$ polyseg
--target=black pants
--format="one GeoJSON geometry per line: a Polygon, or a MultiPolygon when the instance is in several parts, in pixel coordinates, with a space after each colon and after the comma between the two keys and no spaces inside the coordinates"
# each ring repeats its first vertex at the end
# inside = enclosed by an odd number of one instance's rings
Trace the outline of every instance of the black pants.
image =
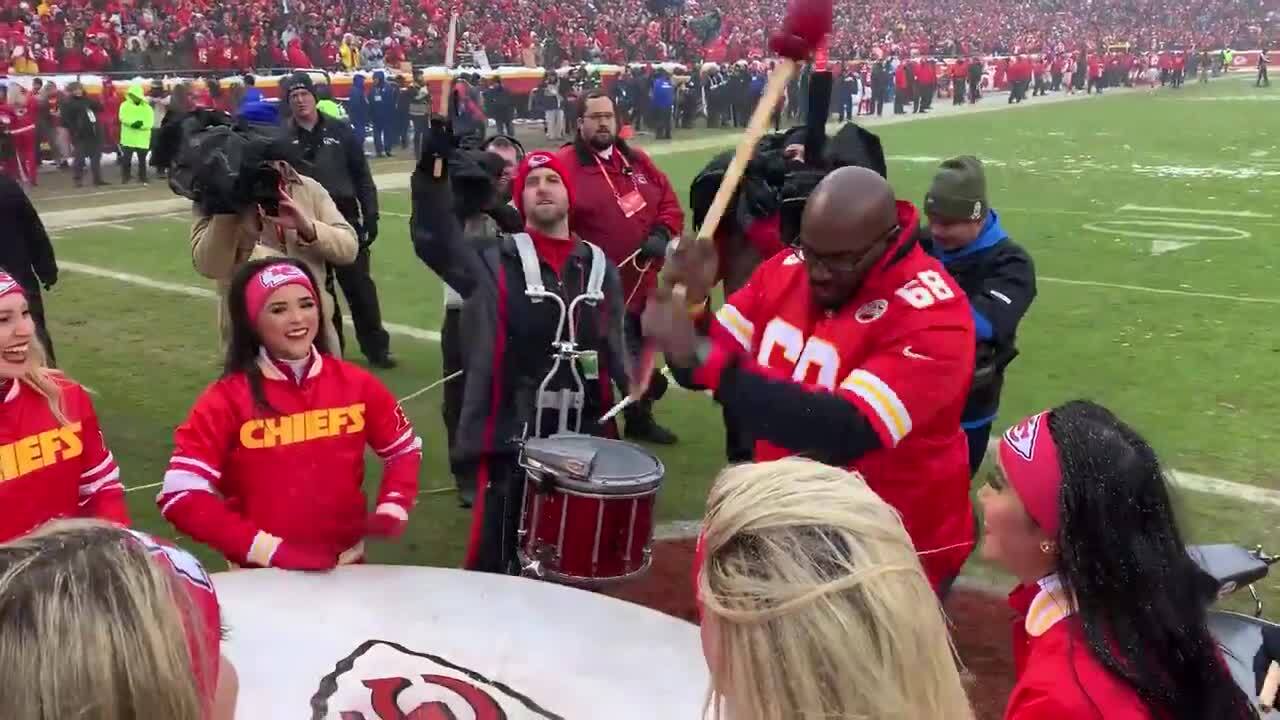
{"type": "Polygon", "coordinates": [[[985,457],[992,427],[990,422],[980,426],[964,429],[968,441],[969,461],[971,472],[971,478],[975,476],[985,457]]]}
{"type": "Polygon", "coordinates": [[[672,135],[672,112],[670,108],[655,108],[654,113],[655,139],[671,139],[672,135]]]}
{"type": "MultiPolygon", "coordinates": [[[[446,308],[441,330],[442,378],[464,369],[463,349],[463,339],[460,328],[461,308],[446,308]]],[[[451,454],[456,442],[456,434],[463,403],[465,384],[465,378],[459,377],[444,384],[443,388],[442,417],[446,430],[448,450],[451,454]]],[[[468,490],[474,494],[475,488],[475,478],[464,473],[456,473],[454,482],[460,491],[468,490]]]]}
{"type": "Polygon", "coordinates": [[[123,182],[128,182],[130,178],[130,168],[132,159],[136,154],[138,169],[138,178],[140,182],[147,182],[146,162],[148,153],[148,149],[132,148],[121,145],[121,163],[120,161],[123,182]]]}
{"type": "MultiPolygon", "coordinates": [[[[389,352],[389,335],[383,327],[376,285],[371,276],[371,249],[365,242],[365,236],[359,222],[358,203],[352,198],[335,199],[335,204],[346,220],[357,230],[360,247],[356,259],[350,265],[334,267],[334,274],[350,309],[358,343],[363,354],[371,360],[385,357],[389,352]]],[[[341,323],[335,320],[335,325],[341,338],[343,331],[341,323]]],[[[340,316],[336,309],[335,302],[335,315],[340,316]]]]}
{"type": "Polygon", "coordinates": [[[973,78],[970,78],[968,96],[970,104],[974,104],[981,98],[980,80],[975,81],[973,78]]]}
{"type": "Polygon", "coordinates": [[[1258,68],[1257,77],[1255,81],[1255,87],[1269,87],[1269,79],[1266,65],[1259,65],[1258,68]]]}
{"type": "Polygon", "coordinates": [[[88,160],[93,178],[94,184],[103,184],[100,161],[101,152],[99,146],[86,146],[76,144],[73,149],[74,154],[73,171],[73,182],[79,186],[83,181],[85,161],[88,160]]]}
{"type": "Polygon", "coordinates": [[[504,135],[511,137],[515,137],[515,131],[513,119],[508,118],[506,119],[500,119],[496,120],[496,130],[497,134],[504,135]]]}
{"type": "Polygon", "coordinates": [[[475,549],[469,549],[467,569],[475,571],[514,575],[520,572],[516,551],[517,535],[522,507],[525,478],[524,472],[512,456],[485,458],[482,462],[484,466],[485,482],[473,508],[472,524],[479,523],[479,535],[475,549]]]}
{"type": "Polygon", "coordinates": [[[895,91],[894,100],[894,114],[905,114],[905,105],[910,99],[905,90],[899,89],[895,91]]]}
{"type": "MultiPolygon", "coordinates": [[[[624,417],[629,431],[635,424],[642,425],[653,422],[652,407],[665,393],[669,386],[669,380],[659,370],[655,369],[644,397],[624,410],[624,417]]],[[[624,317],[623,329],[628,348],[633,354],[633,362],[637,359],[644,346],[640,312],[628,311],[624,317]]]]}
{"type": "Polygon", "coordinates": [[[952,80],[953,92],[953,105],[963,105],[965,100],[965,80],[962,78],[956,78],[952,80]]]}
{"type": "Polygon", "coordinates": [[[421,156],[421,146],[425,139],[429,131],[429,121],[427,116],[415,116],[412,121],[413,129],[413,141],[414,157],[417,158],[421,156]]]}
{"type": "Polygon", "coordinates": [[[38,281],[34,280],[21,283],[27,300],[29,310],[34,324],[37,337],[45,350],[46,362],[49,367],[56,367],[56,362],[52,340],[47,328],[40,287],[38,281]]]}
{"type": "Polygon", "coordinates": [[[371,360],[385,357],[389,352],[389,333],[383,328],[376,286],[370,274],[371,262],[371,251],[368,245],[362,245],[353,264],[335,267],[336,277],[349,306],[357,340],[362,353],[371,360]]]}
{"type": "Polygon", "coordinates": [[[936,84],[928,84],[921,87],[921,95],[918,99],[918,103],[920,111],[927,111],[931,109],[934,96],[936,93],[936,84]]]}
{"type": "Polygon", "coordinates": [[[872,101],[875,116],[882,116],[885,103],[885,98],[883,93],[878,94],[873,94],[872,101]]]}

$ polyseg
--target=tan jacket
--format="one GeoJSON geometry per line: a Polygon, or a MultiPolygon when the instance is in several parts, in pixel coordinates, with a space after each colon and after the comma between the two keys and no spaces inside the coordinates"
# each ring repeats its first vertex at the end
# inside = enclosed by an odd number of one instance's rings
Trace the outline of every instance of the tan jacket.
{"type": "Polygon", "coordinates": [[[305,263],[321,286],[318,290],[322,301],[322,329],[334,354],[339,354],[338,336],[333,321],[336,300],[326,288],[327,264],[346,265],[354,261],[358,251],[356,232],[340,213],[327,191],[318,183],[289,169],[287,175],[290,184],[289,193],[296,203],[315,219],[316,239],[310,243],[301,242],[294,230],[283,231],[283,244],[274,225],[259,220],[256,207],[234,214],[224,214],[197,217],[191,229],[192,258],[195,269],[202,275],[216,281],[221,298],[219,305],[219,327],[224,344],[229,337],[230,329],[225,297],[232,276],[237,268],[251,259],[282,255],[298,259],[305,263]]]}

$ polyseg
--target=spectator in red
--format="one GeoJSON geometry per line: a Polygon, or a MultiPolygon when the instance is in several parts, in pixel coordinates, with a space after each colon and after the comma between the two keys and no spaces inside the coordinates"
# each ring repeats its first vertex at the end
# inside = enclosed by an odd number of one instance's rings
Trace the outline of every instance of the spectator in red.
{"type": "Polygon", "coordinates": [[[62,73],[69,74],[78,74],[84,71],[84,63],[85,57],[83,53],[77,46],[75,36],[69,33],[63,36],[64,50],[60,55],[59,69],[62,73]]]}
{"type": "Polygon", "coordinates": [[[102,82],[102,89],[100,101],[103,107],[103,117],[100,118],[103,131],[104,150],[109,152],[115,151],[119,143],[120,134],[119,111],[123,98],[117,91],[113,82],[109,79],[104,78],[102,82]]]}
{"type": "MultiPolygon", "coordinates": [[[[684,225],[684,213],[666,175],[658,169],[649,156],[617,137],[617,119],[613,100],[601,89],[590,90],[579,100],[577,128],[573,143],[559,150],[558,157],[570,171],[574,200],[571,211],[569,228],[580,237],[599,246],[619,269],[626,306],[624,329],[630,351],[638,352],[642,345],[640,316],[656,284],[656,278],[670,240],[680,235],[684,225]]],[[[646,397],[626,409],[625,437],[660,444],[674,444],[679,439],[653,419],[652,406],[668,386],[665,376],[654,370],[646,397]]]]}
{"type": "Polygon", "coordinates": [[[99,34],[91,38],[89,45],[84,48],[83,72],[100,73],[104,72],[110,67],[111,59],[105,48],[106,34],[99,34]]]}
{"type": "Polygon", "coordinates": [[[287,50],[287,56],[289,65],[295,68],[310,68],[314,66],[302,48],[301,42],[297,37],[289,42],[287,50]]]}

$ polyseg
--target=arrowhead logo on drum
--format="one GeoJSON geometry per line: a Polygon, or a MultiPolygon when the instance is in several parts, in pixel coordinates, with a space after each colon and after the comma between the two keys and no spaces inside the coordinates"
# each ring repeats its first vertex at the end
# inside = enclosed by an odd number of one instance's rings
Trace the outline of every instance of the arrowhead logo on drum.
{"type": "Polygon", "coordinates": [[[334,671],[322,679],[311,701],[312,720],[564,720],[504,684],[434,655],[412,651],[397,643],[370,639],[337,663],[334,671]]]}

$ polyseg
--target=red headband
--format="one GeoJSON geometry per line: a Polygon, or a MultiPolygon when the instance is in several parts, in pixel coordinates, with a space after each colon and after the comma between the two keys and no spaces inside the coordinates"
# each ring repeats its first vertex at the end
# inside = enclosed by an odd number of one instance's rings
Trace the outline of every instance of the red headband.
{"type": "Polygon", "coordinates": [[[250,321],[255,325],[272,292],[288,285],[295,284],[306,288],[313,298],[316,299],[316,291],[311,281],[303,271],[296,266],[288,263],[274,263],[265,266],[254,275],[247,284],[245,290],[245,301],[250,321]]]}
{"type": "Polygon", "coordinates": [[[1056,537],[1060,523],[1059,499],[1062,477],[1059,454],[1048,427],[1048,410],[1025,419],[1011,427],[1005,432],[999,447],[999,461],[1009,484],[1016,492],[1030,516],[1050,537],[1056,537]]]}
{"type": "Polygon", "coordinates": [[[526,156],[517,168],[513,181],[513,200],[517,209],[524,215],[523,199],[522,195],[527,178],[531,172],[537,169],[544,168],[551,170],[559,175],[565,187],[570,208],[573,206],[574,194],[570,175],[567,167],[556,154],[545,151],[536,151],[526,156]]]}
{"type": "Polygon", "coordinates": [[[13,294],[23,295],[25,298],[25,292],[21,285],[10,275],[0,270],[0,298],[13,294]]]}

